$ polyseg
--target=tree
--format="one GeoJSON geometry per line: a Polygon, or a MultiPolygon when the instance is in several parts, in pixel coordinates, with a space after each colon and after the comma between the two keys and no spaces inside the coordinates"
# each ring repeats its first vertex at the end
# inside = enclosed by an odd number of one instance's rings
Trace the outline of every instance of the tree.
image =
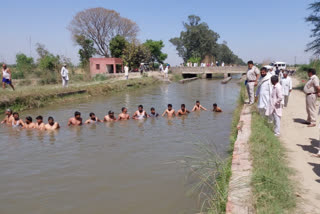
{"type": "Polygon", "coordinates": [[[82,48],[80,48],[78,54],[79,52],[81,66],[84,67],[89,64],[89,60],[96,52],[96,50],[95,50],[93,41],[89,39],[86,39],[85,36],[81,35],[76,35],[76,40],[77,44],[82,48]]]}
{"type": "Polygon", "coordinates": [[[24,54],[22,53],[20,53],[16,55],[16,62],[17,70],[20,72],[31,72],[34,66],[34,61],[32,57],[28,57],[24,54]]]}
{"type": "Polygon", "coordinates": [[[155,62],[162,63],[163,63],[164,59],[165,61],[167,57],[167,54],[163,53],[161,51],[164,46],[164,44],[162,40],[158,41],[149,40],[145,40],[147,41],[143,44],[150,50],[151,54],[151,61],[154,65],[155,62]]]}
{"type": "Polygon", "coordinates": [[[118,35],[122,36],[128,40],[135,39],[139,29],[136,23],[126,18],[121,17],[120,14],[113,10],[109,10],[104,8],[98,7],[100,8],[91,8],[77,13],[71,22],[68,28],[70,30],[73,37],[74,38],[79,35],[83,35],[86,39],[90,39],[94,42],[97,54],[103,56],[108,57],[110,56],[109,45],[111,39],[118,35]]]}
{"type": "Polygon", "coordinates": [[[188,18],[188,23],[183,23],[184,29],[185,31],[180,32],[180,37],[176,37],[169,40],[171,43],[176,46],[176,50],[178,51],[178,55],[183,58],[184,62],[187,62],[188,59],[192,57],[200,57],[202,60],[206,55],[210,55],[217,56],[217,41],[219,38],[219,34],[215,32],[208,27],[207,23],[203,22],[200,23],[201,20],[199,16],[191,15],[188,18]]]}
{"type": "Polygon", "coordinates": [[[149,62],[151,58],[151,54],[149,49],[145,46],[141,44],[140,44],[135,40],[132,41],[132,42],[127,45],[123,52],[123,56],[122,57],[124,61],[131,69],[134,68],[138,68],[140,64],[140,63],[149,62]]]}
{"type": "Polygon", "coordinates": [[[123,54],[124,49],[125,49],[128,44],[128,43],[124,37],[119,35],[116,35],[110,42],[110,52],[112,57],[121,58],[123,54]]]}
{"type": "Polygon", "coordinates": [[[39,56],[38,63],[40,69],[47,71],[53,71],[57,69],[60,65],[60,56],[58,55],[54,55],[47,50],[43,44],[37,43],[36,46],[36,50],[39,56]]]}
{"type": "Polygon", "coordinates": [[[43,58],[49,54],[49,52],[45,47],[45,45],[40,43],[36,43],[36,51],[39,56],[40,59],[43,58]]]}
{"type": "Polygon", "coordinates": [[[310,4],[310,5],[308,9],[313,11],[312,12],[306,19],[306,23],[307,22],[311,23],[314,27],[311,31],[312,32],[310,37],[315,39],[313,41],[307,44],[307,46],[306,51],[310,51],[313,52],[314,55],[319,55],[320,53],[320,13],[319,15],[320,9],[320,1],[316,1],[316,2],[310,4]]]}

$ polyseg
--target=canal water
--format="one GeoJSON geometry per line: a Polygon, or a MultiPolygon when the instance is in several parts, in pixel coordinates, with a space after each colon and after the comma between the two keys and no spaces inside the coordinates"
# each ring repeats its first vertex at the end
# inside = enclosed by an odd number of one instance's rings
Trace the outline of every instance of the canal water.
{"type": "Polygon", "coordinates": [[[90,213],[101,214],[110,213],[133,214],[176,214],[182,213],[193,214],[200,210],[197,195],[192,196],[186,195],[191,187],[188,183],[189,170],[184,167],[183,161],[185,157],[198,155],[195,144],[202,143],[212,144],[219,154],[224,155],[229,145],[230,124],[240,88],[235,81],[223,86],[218,80],[198,80],[193,82],[182,84],[158,85],[126,92],[117,93],[109,96],[96,97],[89,100],[53,105],[43,108],[26,111],[21,113],[21,118],[30,115],[34,118],[38,115],[43,115],[46,121],[48,116],[52,116],[61,124],[61,129],[56,132],[44,132],[33,130],[19,130],[0,125],[0,213],[5,214],[17,213],[34,214],[85,214],[90,213]],[[147,111],[154,106],[159,114],[163,113],[168,103],[173,104],[173,109],[179,109],[181,103],[185,103],[190,111],[196,100],[200,100],[203,106],[210,109],[215,102],[223,109],[224,113],[214,113],[210,111],[198,113],[191,113],[188,117],[169,119],[165,118],[149,119],[141,121],[130,120],[113,123],[103,123],[95,125],[85,125],[81,127],[67,127],[67,120],[77,110],[82,112],[83,119],[87,119],[90,112],[95,112],[98,117],[102,118],[110,109],[119,114],[123,106],[127,106],[131,115],[141,103],[147,111]]]}

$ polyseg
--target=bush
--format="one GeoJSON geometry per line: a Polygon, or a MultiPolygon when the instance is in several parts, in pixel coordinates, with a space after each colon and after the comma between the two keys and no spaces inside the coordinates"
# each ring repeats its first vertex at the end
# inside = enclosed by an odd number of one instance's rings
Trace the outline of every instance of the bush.
{"type": "Polygon", "coordinates": [[[47,55],[40,59],[39,64],[39,68],[42,70],[46,70],[53,71],[57,68],[59,64],[60,58],[59,56],[55,56],[51,54],[47,55]]]}
{"type": "Polygon", "coordinates": [[[94,76],[93,80],[96,81],[104,81],[108,79],[108,77],[102,74],[98,74],[94,76]]]}
{"type": "Polygon", "coordinates": [[[80,74],[73,74],[70,79],[73,81],[77,82],[78,81],[84,81],[84,75],[80,74]]]}
{"type": "Polygon", "coordinates": [[[11,74],[12,79],[24,79],[25,77],[24,73],[21,71],[16,71],[12,72],[12,76],[11,74]]]}
{"type": "Polygon", "coordinates": [[[45,75],[41,76],[41,78],[38,83],[41,85],[52,84],[56,84],[58,83],[58,79],[56,74],[52,72],[47,72],[45,75]]]}
{"type": "Polygon", "coordinates": [[[34,67],[34,61],[32,57],[28,57],[24,54],[22,53],[20,53],[16,55],[16,69],[20,72],[32,72],[32,71],[34,67]]]}

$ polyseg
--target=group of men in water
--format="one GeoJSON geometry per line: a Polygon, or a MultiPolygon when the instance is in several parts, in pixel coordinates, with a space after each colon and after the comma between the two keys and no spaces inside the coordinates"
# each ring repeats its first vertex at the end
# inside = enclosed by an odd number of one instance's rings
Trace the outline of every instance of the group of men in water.
{"type": "MultiPolygon", "coordinates": [[[[13,127],[19,127],[28,129],[51,130],[55,130],[60,128],[60,124],[54,121],[53,117],[48,117],[48,123],[45,124],[43,121],[43,117],[40,115],[36,117],[36,122],[33,122],[32,116],[27,116],[24,121],[19,117],[19,113],[11,111],[11,109],[7,109],[5,113],[5,117],[1,123],[6,124],[13,127]]],[[[156,112],[154,106],[150,110],[150,114],[147,114],[142,105],[139,105],[137,110],[131,118],[126,107],[121,108],[122,112],[116,118],[113,111],[109,111],[107,115],[101,120],[93,113],[89,113],[89,118],[84,123],[87,124],[91,124],[99,122],[113,122],[123,120],[136,119],[155,118],[160,115],[156,112]]],[[[163,112],[162,116],[172,117],[177,116],[181,116],[189,114],[191,112],[186,108],[185,104],[181,104],[181,108],[176,112],[173,108],[172,104],[168,104],[168,108],[163,112]]],[[[83,124],[83,119],[80,112],[76,111],[73,117],[68,120],[68,126],[79,126],[83,124]]],[[[207,109],[202,106],[198,100],[195,105],[191,111],[200,111],[202,110],[207,111],[207,109]]],[[[212,112],[222,112],[221,108],[214,102],[212,112]]]]}

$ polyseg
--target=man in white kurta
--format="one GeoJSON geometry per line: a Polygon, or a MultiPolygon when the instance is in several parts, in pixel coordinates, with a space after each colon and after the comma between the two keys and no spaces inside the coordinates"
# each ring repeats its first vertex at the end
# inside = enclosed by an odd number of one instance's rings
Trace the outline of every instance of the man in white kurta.
{"type": "Polygon", "coordinates": [[[68,73],[67,65],[65,64],[64,64],[61,70],[62,84],[63,87],[68,87],[69,76],[68,73]]]}
{"type": "Polygon", "coordinates": [[[281,83],[281,84],[283,91],[283,97],[284,95],[283,103],[282,103],[284,107],[287,107],[290,94],[292,90],[292,80],[289,76],[288,78],[288,72],[286,71],[284,71],[283,76],[280,83],[281,83]]]}
{"type": "Polygon", "coordinates": [[[260,71],[261,76],[259,79],[259,80],[255,96],[257,100],[258,98],[258,102],[257,106],[261,115],[265,115],[267,109],[269,105],[271,92],[272,92],[272,86],[270,78],[271,78],[271,74],[267,72],[266,68],[262,68],[260,71]]]}
{"type": "Polygon", "coordinates": [[[126,64],[124,67],[125,78],[128,79],[129,73],[129,68],[126,64]]]}
{"type": "Polygon", "coordinates": [[[270,98],[269,106],[267,109],[266,114],[267,116],[271,116],[272,115],[274,122],[274,133],[277,138],[280,134],[280,123],[282,115],[282,108],[281,104],[283,99],[282,90],[282,88],[279,82],[278,76],[272,76],[271,78],[271,82],[273,86],[270,98]]]}

